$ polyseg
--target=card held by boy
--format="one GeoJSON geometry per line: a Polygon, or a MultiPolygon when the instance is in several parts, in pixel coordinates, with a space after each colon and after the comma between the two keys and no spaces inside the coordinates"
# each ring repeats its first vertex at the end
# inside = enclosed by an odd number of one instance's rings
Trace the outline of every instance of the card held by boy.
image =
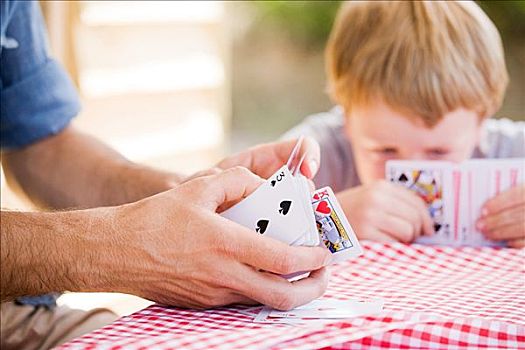
{"type": "Polygon", "coordinates": [[[416,243],[458,246],[464,245],[473,246],[502,246],[506,242],[489,240],[480,232],[476,228],[475,222],[480,218],[482,205],[490,199],[502,192],[524,183],[525,158],[512,158],[495,160],[483,159],[469,160],[458,164],[449,162],[437,161],[423,161],[393,160],[387,162],[385,172],[387,180],[400,185],[412,191],[423,199],[428,207],[429,213],[434,222],[435,233],[430,236],[422,236],[417,239],[416,243]]]}

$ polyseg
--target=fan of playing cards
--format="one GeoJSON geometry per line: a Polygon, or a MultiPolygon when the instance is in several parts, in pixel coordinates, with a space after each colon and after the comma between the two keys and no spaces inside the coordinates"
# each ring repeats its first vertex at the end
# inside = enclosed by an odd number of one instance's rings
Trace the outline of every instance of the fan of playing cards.
{"type": "Polygon", "coordinates": [[[309,188],[308,181],[300,172],[300,167],[305,157],[305,153],[297,162],[297,158],[303,138],[300,138],[294,148],[287,163],[274,174],[252,194],[234,206],[221,213],[222,216],[253,230],[259,234],[279,240],[291,245],[297,246],[301,245],[310,246],[325,245],[332,253],[334,263],[362,254],[362,249],[331,188],[327,187],[318,190],[312,195],[309,188]]]}
{"type": "Polygon", "coordinates": [[[525,158],[512,158],[510,159],[484,159],[468,160],[458,164],[442,161],[426,161],[392,160],[386,163],[385,172],[387,179],[404,187],[414,192],[424,200],[428,207],[429,213],[434,223],[435,233],[431,236],[419,237],[416,242],[426,244],[483,246],[494,245],[499,246],[505,243],[486,239],[482,233],[478,231],[475,224],[481,213],[481,208],[486,201],[509,188],[523,184],[525,175],[525,158]]]}

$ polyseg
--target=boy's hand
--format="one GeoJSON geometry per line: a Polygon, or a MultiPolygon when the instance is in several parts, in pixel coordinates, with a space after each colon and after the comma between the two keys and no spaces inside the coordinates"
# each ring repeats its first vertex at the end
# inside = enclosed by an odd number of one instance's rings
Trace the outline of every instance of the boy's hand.
{"type": "Polygon", "coordinates": [[[488,238],[494,240],[507,240],[509,247],[520,248],[525,246],[525,185],[521,185],[503,192],[489,200],[484,205],[482,211],[482,215],[478,220],[476,224],[477,228],[488,238]]]}
{"type": "Polygon", "coordinates": [[[413,241],[422,234],[430,235],[434,233],[433,225],[426,206],[422,199],[410,191],[397,185],[382,180],[371,184],[359,186],[339,193],[337,196],[350,222],[359,238],[377,241],[397,241],[408,243],[413,241]]]}

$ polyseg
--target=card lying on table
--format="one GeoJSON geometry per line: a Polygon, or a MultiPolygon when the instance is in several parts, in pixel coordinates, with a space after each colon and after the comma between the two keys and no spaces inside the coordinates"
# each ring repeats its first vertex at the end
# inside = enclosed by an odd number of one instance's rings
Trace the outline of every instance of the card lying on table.
{"type": "Polygon", "coordinates": [[[440,161],[415,161],[393,160],[387,162],[385,176],[390,181],[401,185],[415,192],[427,203],[430,215],[434,222],[435,235],[418,237],[417,243],[429,244],[483,246],[500,246],[505,242],[495,242],[486,239],[481,232],[477,231],[475,224],[480,215],[483,204],[501,192],[524,183],[525,158],[503,159],[469,160],[459,164],[440,161]]]}
{"type": "Polygon", "coordinates": [[[253,230],[259,234],[279,240],[291,245],[315,246],[322,245],[329,249],[333,255],[333,262],[339,262],[362,254],[362,249],[332,190],[328,187],[318,190],[312,195],[306,178],[300,172],[300,168],[305,155],[294,167],[289,168],[299,146],[295,147],[289,161],[256,190],[242,201],[221,213],[222,216],[253,230]]]}
{"type": "Polygon", "coordinates": [[[275,323],[296,324],[319,323],[320,320],[325,320],[332,323],[334,319],[345,319],[376,314],[382,311],[385,303],[382,299],[364,300],[356,300],[318,299],[289,311],[281,311],[266,307],[257,307],[252,310],[243,310],[243,313],[250,316],[254,316],[254,322],[259,323],[275,323]]]}

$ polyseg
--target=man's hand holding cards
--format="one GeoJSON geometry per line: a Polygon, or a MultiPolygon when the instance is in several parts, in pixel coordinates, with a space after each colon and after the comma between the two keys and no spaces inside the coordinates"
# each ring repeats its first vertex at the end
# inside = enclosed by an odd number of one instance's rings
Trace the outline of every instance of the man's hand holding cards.
{"type": "Polygon", "coordinates": [[[325,246],[333,255],[333,262],[339,262],[361,254],[362,250],[356,237],[336,199],[335,195],[329,187],[318,190],[311,194],[309,181],[300,172],[301,166],[305,156],[297,157],[302,139],[299,140],[288,161],[263,184],[250,195],[240,202],[221,213],[222,216],[238,223],[265,237],[273,238],[294,246],[325,246]]]}

